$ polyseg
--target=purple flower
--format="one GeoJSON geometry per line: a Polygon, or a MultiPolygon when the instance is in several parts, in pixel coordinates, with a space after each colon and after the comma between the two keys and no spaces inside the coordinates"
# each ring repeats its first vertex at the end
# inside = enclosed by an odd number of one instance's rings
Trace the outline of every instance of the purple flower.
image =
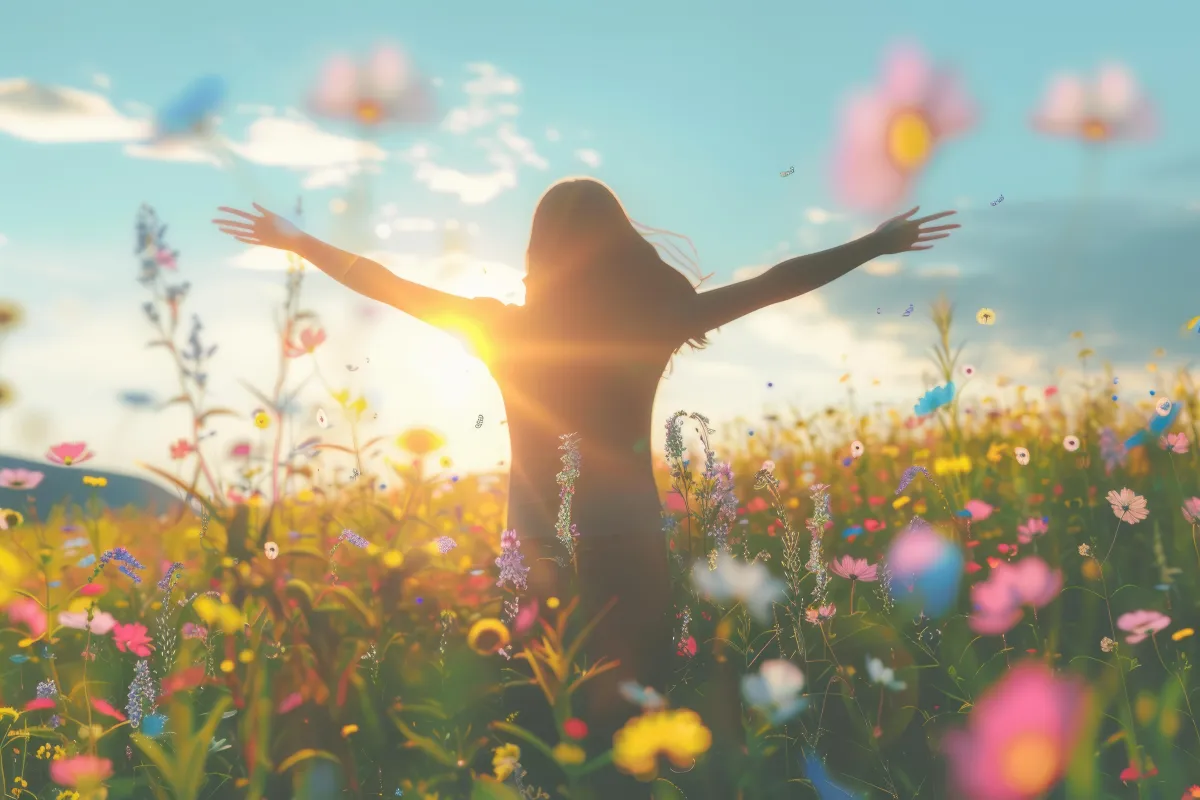
{"type": "Polygon", "coordinates": [[[928,471],[924,466],[915,465],[909,467],[903,472],[896,490],[895,495],[900,495],[910,484],[915,478],[918,473],[923,473],[928,479],[930,476],[928,471]]]}
{"type": "Polygon", "coordinates": [[[496,586],[503,587],[506,582],[512,583],[514,590],[523,590],[527,588],[527,581],[526,577],[531,568],[524,566],[523,557],[520,551],[520,543],[515,530],[505,530],[501,536],[501,554],[494,562],[500,569],[500,574],[496,586]]]}
{"type": "Polygon", "coordinates": [[[152,711],[155,706],[156,692],[153,679],[150,674],[149,665],[147,659],[141,659],[136,664],[134,677],[130,685],[126,710],[131,726],[136,729],[140,726],[144,714],[148,711],[152,711]]]}
{"type": "Polygon", "coordinates": [[[173,562],[169,567],[166,573],[158,583],[157,586],[160,591],[167,592],[173,587],[175,577],[179,570],[183,569],[183,564],[179,562],[173,562]]]}
{"type": "Polygon", "coordinates": [[[110,561],[117,562],[119,571],[131,578],[136,583],[141,583],[141,578],[131,570],[145,568],[125,547],[118,547],[104,552],[101,556],[92,576],[93,580],[110,561]]]}
{"type": "Polygon", "coordinates": [[[339,536],[337,541],[339,544],[344,541],[347,541],[353,545],[361,549],[365,549],[370,545],[365,539],[356,533],[348,529],[344,529],[339,536]]]}
{"type": "Polygon", "coordinates": [[[458,546],[455,540],[448,536],[441,536],[435,540],[435,543],[439,552],[444,555],[448,553],[456,547],[458,546]]]}

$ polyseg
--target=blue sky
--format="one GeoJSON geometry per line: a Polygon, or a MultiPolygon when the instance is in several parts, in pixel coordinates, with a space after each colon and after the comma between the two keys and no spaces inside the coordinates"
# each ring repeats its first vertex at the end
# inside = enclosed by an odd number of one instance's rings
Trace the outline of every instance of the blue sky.
{"type": "MultiPolygon", "coordinates": [[[[268,309],[282,279],[278,273],[235,266],[265,266],[207,224],[218,204],[286,206],[303,193],[309,231],[344,245],[351,241],[329,204],[344,194],[335,140],[357,132],[297,114],[325,58],[337,52],[361,56],[382,39],[400,43],[437,87],[439,123],[376,138],[370,185],[374,204],[364,229],[395,222],[387,240],[353,239],[408,276],[436,284],[450,280],[436,260],[447,220],[469,232],[470,258],[516,280],[533,206],[548,184],[567,175],[592,174],[611,184],[638,220],[690,236],[715,284],[789,256],[840,244],[881,221],[837,208],[826,177],[839,109],[848,91],[875,83],[885,49],[898,40],[916,41],[935,61],[956,64],[982,112],[974,131],[944,147],[911,196],[928,211],[959,208],[963,230],[932,252],[893,260],[899,271],[861,271],[814,295],[727,327],[704,353],[681,356],[659,396],[664,411],[696,406],[719,420],[791,401],[809,409],[842,397],[838,376],[851,371],[864,397],[910,406],[921,388],[922,354],[932,332],[920,313],[902,321],[899,312],[946,292],[970,315],[982,304],[1001,310],[1002,325],[960,331],[974,338],[966,356],[987,372],[1048,384],[1071,351],[1068,332],[1084,328],[1119,367],[1139,368],[1160,345],[1182,364],[1197,350],[1176,334],[1200,296],[1194,253],[1200,244],[1200,113],[1191,79],[1200,72],[1192,31],[1200,30],[1200,7],[1176,4],[1045,2],[894,4],[607,2],[594,9],[541,2],[406,4],[392,2],[163,4],[131,0],[118,5],[39,2],[9,8],[0,35],[0,77],[90,93],[112,107],[88,142],[90,122],[25,116],[0,103],[0,295],[22,302],[30,322],[0,350],[0,376],[17,385],[20,402],[0,415],[0,450],[35,456],[57,440],[89,439],[106,466],[125,467],[135,458],[165,461],[165,439],[185,431],[178,417],[133,418],[114,401],[120,390],[171,391],[169,366],[140,347],[146,337],[131,247],[133,219],[142,201],[158,208],[195,290],[190,302],[223,348],[214,400],[249,412],[254,404],[236,382],[271,365],[268,309]],[[1158,109],[1162,132],[1150,143],[1115,147],[1104,156],[1100,187],[1079,204],[1084,155],[1078,144],[1037,136],[1027,122],[1051,75],[1061,71],[1089,74],[1106,58],[1127,63],[1158,109]],[[131,154],[128,131],[190,81],[209,72],[226,77],[232,95],[219,132],[245,147],[247,167],[236,176],[209,165],[131,154]],[[458,133],[445,123],[456,109],[479,110],[488,121],[458,133]],[[1068,220],[1082,224],[1068,262],[1061,260],[1061,229],[1068,220]]],[[[314,276],[305,295],[331,333],[320,367],[368,393],[388,431],[426,421],[450,434],[453,455],[468,467],[506,458],[503,427],[473,428],[477,414],[500,419],[499,393],[443,340],[389,311],[364,324],[358,304],[324,276],[314,276]],[[373,366],[348,374],[343,365],[369,357],[373,366]]]]}

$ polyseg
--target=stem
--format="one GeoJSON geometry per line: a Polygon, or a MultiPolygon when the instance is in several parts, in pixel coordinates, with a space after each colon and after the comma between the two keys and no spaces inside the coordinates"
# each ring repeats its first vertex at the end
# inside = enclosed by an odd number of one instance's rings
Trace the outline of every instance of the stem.
{"type": "MultiPolygon", "coordinates": [[[[1197,725],[1188,694],[1187,689],[1179,672],[1172,673],[1177,680],[1183,693],[1183,697],[1188,710],[1188,715],[1191,722],[1198,741],[1200,741],[1200,729],[1197,725]]],[[[1151,637],[1154,649],[1165,672],[1171,672],[1166,666],[1157,643],[1156,634],[1152,633],[1151,637]]]]}
{"type": "MultiPolygon", "coordinates": [[[[1100,562],[1100,566],[1103,567],[1111,553],[1117,539],[1117,534],[1123,521],[1123,520],[1119,518],[1118,525],[1114,531],[1114,535],[1104,559],[1100,562]]],[[[1115,632],[1114,637],[1115,639],[1115,632]]]]}

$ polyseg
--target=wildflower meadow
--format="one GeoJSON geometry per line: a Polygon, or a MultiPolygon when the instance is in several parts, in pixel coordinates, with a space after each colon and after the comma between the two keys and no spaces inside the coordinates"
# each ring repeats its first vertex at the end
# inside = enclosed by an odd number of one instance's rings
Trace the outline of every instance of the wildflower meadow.
{"type": "MultiPolygon", "coordinates": [[[[326,382],[330,437],[292,442],[281,423],[290,381],[327,337],[303,306],[304,264],[288,272],[279,341],[281,374],[245,426],[267,458],[251,458],[251,445],[205,446],[205,420],[235,412],[205,403],[205,379],[219,352],[186,306],[188,284],[170,282],[176,256],[149,207],[140,212],[136,238],[147,340],[175,366],[194,425],[179,440],[163,442],[164,463],[138,466],[185,497],[167,514],[108,507],[106,478],[88,473],[89,444],[69,441],[48,447],[46,465],[69,468],[90,494],[89,502],[15,508],[46,476],[39,469],[0,467],[0,597],[4,610],[0,777],[9,798],[151,797],[184,800],[219,797],[587,798],[591,779],[609,769],[635,775],[658,798],[704,797],[715,771],[733,774],[741,797],[1200,797],[1200,731],[1193,710],[1200,473],[1196,447],[1199,399],[1192,374],[1156,375],[1156,397],[1123,413],[1105,394],[1112,377],[1086,366],[1096,355],[1079,340],[1086,381],[1069,406],[1056,387],[1022,387],[1009,407],[969,388],[990,382],[958,359],[956,315],[944,301],[930,307],[940,383],[906,416],[892,410],[854,416],[842,408],[774,422],[735,451],[719,452],[714,425],[700,411],[671,414],[659,463],[664,545],[672,555],[677,616],[674,681],[667,687],[622,686],[637,715],[609,742],[596,743],[572,708],[572,691],[605,666],[581,660],[579,644],[588,627],[570,596],[522,605],[527,572],[518,531],[505,530],[501,475],[447,476],[437,452],[446,444],[435,431],[368,432],[366,401],[326,382]],[[538,738],[502,709],[502,694],[521,683],[536,683],[556,714],[557,738],[538,738]],[[733,670],[742,705],[733,742],[701,712],[716,675],[733,670]],[[317,465],[344,461],[349,479],[322,477],[317,465]],[[391,451],[379,471],[364,456],[378,445],[391,451]]],[[[563,434],[559,531],[565,558],[575,557],[570,500],[582,464],[573,435],[563,434]]]]}

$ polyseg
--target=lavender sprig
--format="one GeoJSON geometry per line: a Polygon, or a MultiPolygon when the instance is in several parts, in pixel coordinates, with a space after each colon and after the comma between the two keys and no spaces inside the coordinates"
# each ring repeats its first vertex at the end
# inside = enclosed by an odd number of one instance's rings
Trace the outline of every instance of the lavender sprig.
{"type": "Polygon", "coordinates": [[[134,678],[130,685],[126,710],[132,728],[138,728],[144,715],[155,708],[156,692],[147,659],[141,659],[136,664],[134,678]]]}
{"type": "Polygon", "coordinates": [[[932,477],[924,466],[914,465],[905,469],[902,474],[895,493],[896,496],[900,495],[911,483],[919,473],[922,473],[928,478],[932,477]]]}
{"type": "Polygon", "coordinates": [[[343,529],[329,552],[329,556],[331,563],[331,572],[334,584],[337,582],[337,564],[334,558],[335,553],[343,542],[347,542],[361,549],[365,549],[369,546],[369,542],[360,535],[349,529],[343,529]]]}
{"type": "Polygon", "coordinates": [[[173,588],[178,576],[177,573],[183,568],[183,564],[179,562],[173,562],[169,567],[166,573],[157,584],[157,588],[164,593],[169,593],[173,588]]]}
{"type": "Polygon", "coordinates": [[[125,547],[118,547],[106,551],[101,555],[89,581],[95,580],[109,562],[117,562],[119,571],[131,578],[134,582],[140,584],[142,578],[131,570],[145,568],[125,547]]]}
{"type": "Polygon", "coordinates": [[[495,559],[495,563],[500,569],[499,578],[496,585],[502,588],[506,582],[512,584],[514,591],[527,589],[527,578],[530,568],[524,565],[523,555],[520,551],[520,542],[515,530],[506,530],[501,535],[501,554],[495,559]]]}
{"type": "Polygon", "coordinates": [[[818,606],[826,604],[829,579],[828,571],[822,553],[822,539],[826,526],[831,520],[830,509],[829,486],[822,484],[815,484],[809,488],[814,504],[813,516],[807,521],[806,526],[810,534],[810,549],[809,558],[805,566],[814,576],[815,582],[813,598],[818,606]]]}

